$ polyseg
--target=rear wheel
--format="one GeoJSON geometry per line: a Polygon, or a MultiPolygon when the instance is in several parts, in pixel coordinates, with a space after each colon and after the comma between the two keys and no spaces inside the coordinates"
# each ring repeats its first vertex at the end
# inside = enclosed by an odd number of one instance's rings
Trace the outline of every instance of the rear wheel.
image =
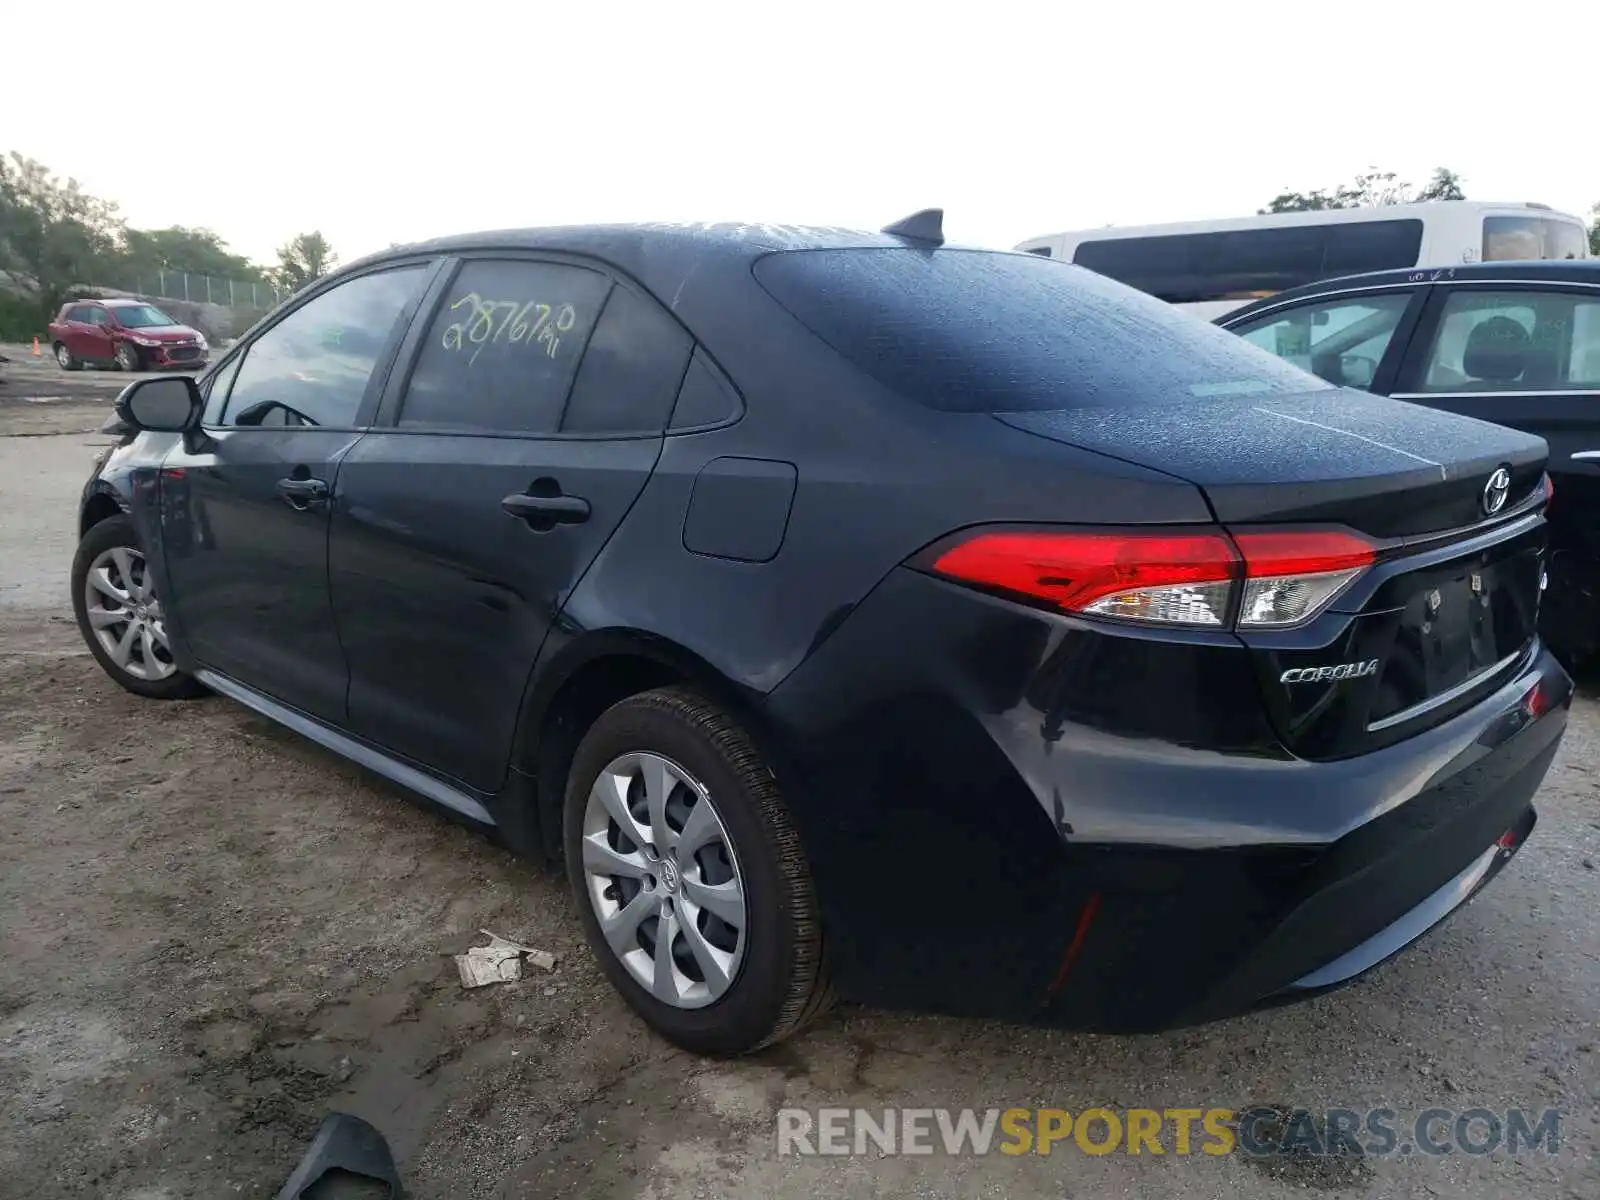
{"type": "Polygon", "coordinates": [[[74,557],[71,577],[75,613],[81,633],[96,659],[113,680],[136,695],[160,699],[190,698],[204,694],[204,687],[175,665],[168,642],[164,610],[146,559],[128,516],[120,515],[95,524],[83,538],[74,557]]]}
{"type": "Polygon", "coordinates": [[[72,371],[80,369],[81,363],[64,343],[58,342],[54,345],[54,354],[59,367],[63,370],[72,371]]]}
{"type": "Polygon", "coordinates": [[[134,372],[140,369],[140,357],[138,349],[131,342],[123,341],[118,343],[115,353],[115,360],[117,369],[128,372],[134,372]]]}
{"type": "Polygon", "coordinates": [[[809,867],[777,783],[744,730],[723,710],[691,689],[666,688],[631,697],[606,710],[579,745],[569,777],[564,814],[565,857],[586,937],[613,985],[646,1021],[670,1040],[698,1054],[743,1054],[790,1036],[826,1008],[829,1001],[819,909],[809,867]]]}

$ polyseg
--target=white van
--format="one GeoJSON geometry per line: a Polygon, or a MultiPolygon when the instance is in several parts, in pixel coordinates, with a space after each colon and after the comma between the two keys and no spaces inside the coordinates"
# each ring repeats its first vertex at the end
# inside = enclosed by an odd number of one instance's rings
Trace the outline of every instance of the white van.
{"type": "Polygon", "coordinates": [[[1439,268],[1479,261],[1589,258],[1587,229],[1582,219],[1539,204],[1438,201],[1406,205],[1269,214],[1224,220],[1088,230],[1035,237],[1018,245],[1016,249],[1079,264],[1187,309],[1208,320],[1264,296],[1321,279],[1364,272],[1412,267],[1439,268]]]}

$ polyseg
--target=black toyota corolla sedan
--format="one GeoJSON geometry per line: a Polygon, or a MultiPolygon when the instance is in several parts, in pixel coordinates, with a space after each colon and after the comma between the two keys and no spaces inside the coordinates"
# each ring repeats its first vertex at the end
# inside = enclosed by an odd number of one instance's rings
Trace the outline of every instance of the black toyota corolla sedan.
{"type": "Polygon", "coordinates": [[[1329,385],[1239,338],[1083,269],[1029,255],[953,248],[929,212],[875,234],[753,226],[584,227],[455,237],[381,253],[317,283],[260,323],[200,378],[138,380],[117,402],[128,433],[87,484],[72,579],[77,618],[96,659],[126,689],[160,699],[216,692],[292,728],[530,854],[564,861],[588,942],[625,1000],[669,1039],[701,1053],[739,1053],[793,1034],[837,995],[870,1003],[1129,1031],[1196,1022],[1319,991],[1359,975],[1440,922],[1505,865],[1534,825],[1533,798],[1561,741],[1572,685],[1536,637],[1545,541],[1546,443],[1526,433],[1329,385]]]}

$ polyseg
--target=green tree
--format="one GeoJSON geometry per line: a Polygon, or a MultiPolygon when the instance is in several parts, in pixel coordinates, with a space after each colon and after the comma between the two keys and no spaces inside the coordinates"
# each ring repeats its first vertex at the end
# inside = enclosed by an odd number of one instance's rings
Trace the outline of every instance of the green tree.
{"type": "Polygon", "coordinates": [[[1412,199],[1416,202],[1464,200],[1466,197],[1459,174],[1444,167],[1435,168],[1429,182],[1416,192],[1412,199]]]}
{"type": "Polygon", "coordinates": [[[263,271],[243,256],[232,253],[219,235],[209,229],[174,226],[165,229],[151,230],[126,229],[124,233],[123,252],[125,271],[147,277],[159,270],[242,280],[264,280],[263,271]]]}
{"type": "Polygon", "coordinates": [[[1284,192],[1275,197],[1260,213],[1272,213],[1365,207],[1443,200],[1466,199],[1460,176],[1448,168],[1436,168],[1428,183],[1419,188],[1399,180],[1395,173],[1373,169],[1357,175],[1352,182],[1333,189],[1318,189],[1308,192],[1284,192]]]}
{"type": "Polygon", "coordinates": [[[283,290],[292,293],[298,291],[309,283],[329,273],[338,263],[337,255],[320,231],[298,234],[278,250],[279,265],[271,272],[273,281],[283,290]]]}
{"type": "Polygon", "coordinates": [[[1600,258],[1600,203],[1596,203],[1592,208],[1591,212],[1593,217],[1589,232],[1589,242],[1591,254],[1600,258]]]}
{"type": "Polygon", "coordinates": [[[0,266],[38,307],[42,315],[48,315],[67,296],[74,285],[88,282],[114,258],[122,225],[115,205],[85,193],[75,179],[62,180],[41,163],[14,152],[0,161],[0,266]]]}

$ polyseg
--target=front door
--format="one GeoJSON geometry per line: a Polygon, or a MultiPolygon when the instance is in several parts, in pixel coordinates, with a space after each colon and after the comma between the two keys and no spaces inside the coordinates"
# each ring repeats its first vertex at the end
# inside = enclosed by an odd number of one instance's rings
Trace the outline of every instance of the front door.
{"type": "Polygon", "coordinates": [[[401,361],[414,361],[407,384],[386,396],[380,422],[347,456],[340,472],[329,554],[334,610],[350,666],[349,713],[352,730],[410,759],[486,793],[505,778],[522,697],[540,647],[575,585],[612,535],[648,481],[690,352],[691,339],[659,305],[595,267],[529,259],[469,258],[438,296],[432,322],[417,322],[401,361]]]}
{"type": "Polygon", "coordinates": [[[343,723],[348,676],[329,603],[327,562],[329,512],[341,462],[361,437],[361,426],[375,408],[383,374],[429,275],[428,263],[415,263],[355,277],[315,294],[255,338],[209,405],[217,422],[166,458],[162,470],[163,553],[170,621],[199,663],[318,718],[343,723]]]}

